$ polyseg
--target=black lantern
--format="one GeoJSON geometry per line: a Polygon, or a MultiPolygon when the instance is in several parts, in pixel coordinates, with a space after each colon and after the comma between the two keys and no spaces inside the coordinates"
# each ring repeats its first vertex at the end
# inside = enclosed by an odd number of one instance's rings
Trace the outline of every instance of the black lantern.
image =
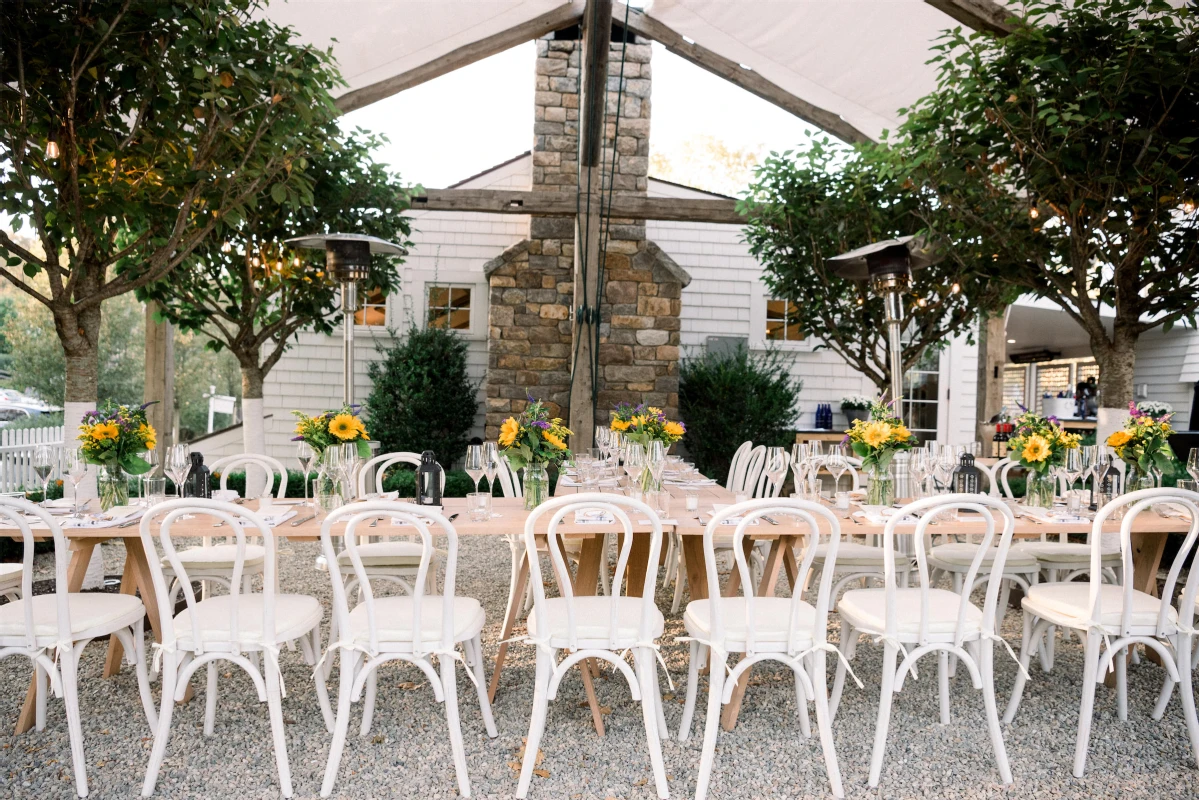
{"type": "Polygon", "coordinates": [[[417,501],[419,505],[432,505],[437,506],[441,504],[442,497],[441,493],[442,469],[436,461],[434,451],[427,450],[422,453],[420,464],[417,471],[417,501]]]}
{"type": "Polygon", "coordinates": [[[981,493],[981,471],[975,464],[974,456],[969,453],[963,453],[960,457],[958,466],[953,470],[952,479],[953,491],[957,493],[981,493]]]}

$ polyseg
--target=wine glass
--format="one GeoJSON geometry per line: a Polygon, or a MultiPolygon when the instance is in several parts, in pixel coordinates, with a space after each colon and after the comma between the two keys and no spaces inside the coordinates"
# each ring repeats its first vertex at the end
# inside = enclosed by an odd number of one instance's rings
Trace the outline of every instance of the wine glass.
{"type": "Polygon", "coordinates": [[[1199,482],[1199,447],[1192,447],[1189,451],[1186,467],[1187,471],[1194,481],[1199,482]]]}
{"type": "Polygon", "coordinates": [[[309,473],[315,456],[315,452],[309,443],[301,440],[297,445],[296,457],[301,469],[304,494],[304,506],[308,507],[309,477],[309,473]]]}
{"type": "Polygon", "coordinates": [[[63,456],[63,471],[72,484],[73,500],[72,519],[80,519],[78,497],[78,486],[87,475],[88,465],[80,448],[71,448],[64,451],[63,456]]]}
{"type": "Polygon", "coordinates": [[[843,444],[832,445],[825,460],[825,465],[829,472],[833,474],[835,482],[834,487],[834,498],[839,491],[839,483],[840,479],[848,469],[848,463],[843,444]]]}
{"type": "Polygon", "coordinates": [[[595,425],[594,442],[595,446],[601,450],[605,457],[607,456],[608,436],[610,430],[607,426],[601,425],[595,425]]]}
{"type": "Polygon", "coordinates": [[[190,456],[190,447],[185,443],[177,443],[169,449],[164,467],[175,485],[177,498],[184,498],[184,483],[191,469],[190,456]]]}
{"type": "Polygon", "coordinates": [[[48,445],[40,445],[35,448],[32,463],[32,467],[42,485],[42,507],[49,507],[48,488],[49,480],[55,466],[54,452],[48,445]]]}
{"type": "Polygon", "coordinates": [[[791,462],[791,468],[793,472],[795,486],[795,490],[798,496],[802,497],[805,491],[805,481],[807,468],[806,464],[808,456],[808,445],[798,442],[792,445],[791,462]]]}
{"type": "Polygon", "coordinates": [[[637,484],[646,466],[646,455],[645,448],[636,443],[628,443],[624,450],[624,469],[632,484],[637,484]]]}
{"type": "Polygon", "coordinates": [[[824,463],[823,454],[823,443],[819,440],[810,440],[807,444],[808,449],[807,470],[811,493],[814,495],[819,495],[819,472],[824,463]]]}
{"type": "Polygon", "coordinates": [[[356,496],[356,479],[359,462],[357,444],[352,442],[340,445],[341,455],[338,477],[341,483],[343,500],[347,502],[356,496]]]}
{"type": "Polygon", "coordinates": [[[483,477],[487,470],[487,464],[484,454],[484,447],[481,445],[469,445],[467,451],[465,461],[465,470],[469,476],[473,479],[475,488],[475,493],[479,493],[479,481],[483,477]]]}
{"type": "Polygon", "coordinates": [[[787,457],[783,447],[767,447],[764,471],[770,483],[766,488],[765,496],[777,496],[787,469],[787,457]]]}
{"type": "Polygon", "coordinates": [[[488,481],[490,491],[494,494],[494,483],[500,467],[499,458],[499,451],[496,443],[492,442],[485,442],[483,445],[483,460],[485,475],[488,481]]]}
{"type": "Polygon", "coordinates": [[[1060,476],[1065,480],[1066,497],[1073,491],[1074,483],[1080,478],[1084,471],[1083,457],[1080,449],[1076,448],[1065,451],[1063,462],[1059,469],[1060,476]]]}
{"type": "Polygon", "coordinates": [[[662,477],[666,464],[666,450],[667,446],[662,442],[654,440],[650,442],[646,452],[646,466],[650,471],[652,480],[655,487],[660,486],[662,477]]]}
{"type": "Polygon", "coordinates": [[[958,464],[957,454],[954,447],[950,445],[940,446],[934,465],[934,480],[937,489],[941,492],[951,491],[950,483],[952,479],[953,470],[958,464]]]}

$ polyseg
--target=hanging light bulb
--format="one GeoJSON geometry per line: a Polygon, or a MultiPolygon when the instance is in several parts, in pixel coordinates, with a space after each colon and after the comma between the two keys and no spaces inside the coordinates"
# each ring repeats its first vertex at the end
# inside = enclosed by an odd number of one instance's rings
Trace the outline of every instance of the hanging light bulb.
{"type": "Polygon", "coordinates": [[[57,134],[51,133],[47,142],[45,150],[46,156],[51,159],[55,159],[59,158],[61,154],[59,146],[57,142],[57,134]]]}
{"type": "Polygon", "coordinates": [[[1185,214],[1191,214],[1195,212],[1196,206],[1194,201],[1189,200],[1184,202],[1182,208],[1185,214]]]}
{"type": "Polygon", "coordinates": [[[863,305],[864,304],[864,300],[863,298],[859,296],[856,301],[859,306],[863,305]]]}
{"type": "Polygon", "coordinates": [[[223,242],[221,248],[221,252],[225,253],[229,253],[232,251],[232,247],[231,243],[227,240],[223,242]]]}
{"type": "Polygon", "coordinates": [[[261,263],[260,258],[256,256],[252,259],[252,265],[255,267],[259,267],[261,263]]]}
{"type": "Polygon", "coordinates": [[[276,262],[276,269],[282,270],[283,266],[283,262],[284,261],[280,260],[276,262]]]}
{"type": "Polygon", "coordinates": [[[1035,205],[1031,205],[1029,211],[1029,217],[1032,219],[1037,219],[1039,216],[1039,211],[1035,205]]]}
{"type": "Polygon", "coordinates": [[[951,292],[955,294],[960,293],[961,289],[960,284],[955,282],[951,287],[951,292]]]}
{"type": "Polygon", "coordinates": [[[925,298],[921,297],[917,299],[917,306],[923,308],[927,306],[927,302],[925,298]]]}
{"type": "Polygon", "coordinates": [[[293,265],[297,268],[301,266],[301,262],[299,258],[297,256],[293,261],[293,265]]]}

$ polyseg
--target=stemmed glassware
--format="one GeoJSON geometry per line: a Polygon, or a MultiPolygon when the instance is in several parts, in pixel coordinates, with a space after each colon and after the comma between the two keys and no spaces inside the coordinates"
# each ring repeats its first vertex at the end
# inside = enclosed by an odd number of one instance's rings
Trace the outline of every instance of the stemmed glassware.
{"type": "Polygon", "coordinates": [[[341,495],[344,501],[352,500],[356,495],[356,484],[357,468],[359,463],[358,452],[356,443],[341,444],[341,461],[339,475],[342,487],[341,495]]]}
{"type": "Polygon", "coordinates": [[[72,484],[73,496],[72,518],[77,519],[81,518],[78,499],[78,486],[87,475],[88,465],[80,448],[71,448],[63,451],[63,472],[72,484]]]}
{"type": "Polygon", "coordinates": [[[624,449],[623,459],[624,463],[624,469],[629,478],[633,489],[639,489],[638,482],[646,466],[646,455],[645,448],[636,443],[628,443],[624,449]]]}
{"type": "Polygon", "coordinates": [[[41,445],[35,448],[32,463],[32,467],[42,485],[42,507],[49,507],[49,502],[47,490],[50,477],[55,467],[54,452],[49,446],[41,445]]]}
{"type": "Polygon", "coordinates": [[[170,476],[175,486],[177,498],[184,498],[184,483],[190,471],[191,466],[190,457],[190,447],[185,443],[178,443],[171,446],[168,452],[164,469],[170,476]]]}
{"type": "Polygon", "coordinates": [[[1188,473],[1194,481],[1199,482],[1199,447],[1189,449],[1189,452],[1186,467],[1188,473]]]}
{"type": "Polygon", "coordinates": [[[1065,451],[1062,465],[1058,469],[1059,476],[1065,481],[1065,497],[1068,498],[1073,489],[1074,484],[1084,472],[1082,453],[1077,448],[1065,451]]]}
{"type": "Polygon", "coordinates": [[[932,470],[937,492],[948,492],[952,490],[950,484],[954,470],[958,462],[957,455],[954,447],[950,445],[939,446],[932,470]]]}
{"type": "Polygon", "coordinates": [[[834,477],[834,499],[839,490],[839,483],[840,479],[848,469],[848,463],[844,445],[837,444],[831,446],[828,454],[825,459],[825,465],[828,470],[834,477]]]}
{"type": "Polygon", "coordinates": [[[306,508],[309,504],[308,496],[309,488],[309,473],[316,454],[312,447],[305,441],[299,441],[297,448],[296,457],[301,468],[304,493],[304,505],[306,508]]]}
{"type": "Polygon", "coordinates": [[[314,494],[314,500],[318,506],[328,511],[338,507],[342,493],[342,482],[344,475],[344,458],[342,449],[336,445],[327,448],[324,452],[318,468],[317,488],[314,494]],[[330,485],[330,491],[326,491],[326,482],[330,485]]]}
{"type": "Polygon", "coordinates": [[[807,444],[808,452],[807,463],[806,465],[811,495],[819,495],[819,472],[824,463],[822,442],[818,440],[810,440],[807,444]]]}
{"type": "Polygon", "coordinates": [[[662,442],[654,440],[650,442],[646,452],[646,468],[650,469],[651,479],[656,490],[660,486],[666,463],[666,452],[667,446],[662,442]]]}
{"type": "Polygon", "coordinates": [[[798,496],[803,497],[806,492],[806,487],[805,483],[807,468],[807,462],[809,450],[807,445],[799,442],[792,445],[791,462],[791,467],[794,479],[795,491],[798,496]]]}
{"type": "Polygon", "coordinates": [[[496,442],[486,442],[482,445],[483,451],[483,463],[485,475],[488,481],[489,490],[494,495],[494,483],[500,467],[498,448],[496,442]]]}
{"type": "Polygon", "coordinates": [[[469,476],[473,479],[475,488],[474,489],[475,493],[479,493],[479,482],[486,472],[486,464],[483,445],[469,445],[467,451],[465,461],[465,470],[469,476]]]}
{"type": "Polygon", "coordinates": [[[142,458],[150,465],[150,469],[141,475],[140,484],[141,489],[140,494],[141,503],[148,505],[148,481],[154,478],[156,472],[160,465],[160,452],[156,449],[149,449],[142,454],[142,458]]]}
{"type": "Polygon", "coordinates": [[[787,457],[783,447],[767,447],[764,471],[770,483],[767,489],[767,496],[772,496],[777,494],[787,470],[787,457]]]}

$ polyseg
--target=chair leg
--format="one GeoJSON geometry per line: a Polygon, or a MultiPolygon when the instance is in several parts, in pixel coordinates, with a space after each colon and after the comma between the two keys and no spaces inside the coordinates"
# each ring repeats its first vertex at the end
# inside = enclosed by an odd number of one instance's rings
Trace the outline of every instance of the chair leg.
{"type": "Polygon", "coordinates": [[[169,739],[171,722],[175,705],[174,698],[178,671],[177,654],[166,653],[163,660],[161,690],[161,705],[151,753],[141,793],[143,797],[149,797],[153,795],[159,770],[161,766],[169,739]]]}
{"type": "Polygon", "coordinates": [[[1087,632],[1079,723],[1073,770],[1074,777],[1081,778],[1084,774],[1089,742],[1096,686],[1098,679],[1098,664],[1102,641],[1098,633],[1091,631],[1087,632]]]}
{"type": "Polygon", "coordinates": [[[468,668],[473,669],[480,705],[480,709],[488,736],[494,739],[499,735],[494,720],[492,707],[487,694],[487,685],[484,667],[484,658],[481,643],[481,636],[476,636],[473,640],[464,643],[464,647],[468,649],[468,654],[474,665],[468,668]]]}
{"type": "Polygon", "coordinates": [[[35,729],[42,732],[45,728],[48,685],[48,674],[41,665],[35,662],[35,682],[36,686],[35,709],[35,729]]]}
{"type": "Polygon", "coordinates": [[[799,673],[795,671],[794,676],[796,703],[801,735],[806,739],[811,737],[811,732],[810,719],[808,711],[806,694],[799,673]]]}
{"type": "Polygon", "coordinates": [[[842,620],[841,625],[839,649],[844,656],[844,660],[839,657],[832,690],[829,700],[830,721],[835,720],[845,681],[846,666],[844,661],[852,658],[853,643],[857,635],[856,631],[846,622],[842,620]]]}
{"type": "Polygon", "coordinates": [[[352,703],[351,690],[358,664],[362,657],[359,653],[343,649],[340,656],[340,675],[338,703],[331,747],[321,789],[321,797],[330,797],[339,767],[349,726],[349,716],[352,703]]]}
{"type": "MultiPolygon", "coordinates": [[[[323,664],[321,670],[315,671],[313,676],[320,710],[328,732],[332,734],[334,727],[334,717],[329,698],[326,682],[326,675],[323,664]]],[[[310,666],[315,666],[320,659],[321,645],[320,627],[318,623],[308,634],[300,638],[300,646],[305,662],[310,666]]]]}
{"type": "Polygon", "coordinates": [[[81,714],[79,706],[77,684],[77,660],[74,647],[61,648],[58,656],[60,677],[68,725],[71,752],[77,793],[79,797],[87,797],[88,787],[82,737],[81,714]]]}
{"type": "Polygon", "coordinates": [[[995,629],[997,632],[1001,629],[1010,598],[1012,580],[1003,580],[1001,583],[1001,590],[999,599],[996,605],[995,616],[995,629]]]}
{"type": "Polygon", "coordinates": [[[678,553],[678,565],[676,578],[674,588],[671,610],[672,615],[678,613],[681,603],[687,574],[684,550],[680,545],[678,553]]]}
{"type": "Polygon", "coordinates": [[[126,653],[132,655],[137,678],[140,697],[150,730],[154,731],[157,725],[157,713],[155,709],[149,681],[144,640],[144,618],[140,618],[130,629],[130,642],[125,645],[126,653]]]}
{"type": "Polygon", "coordinates": [[[667,782],[660,740],[660,729],[666,728],[664,718],[659,720],[660,692],[656,677],[656,661],[646,648],[634,648],[634,661],[641,691],[641,702],[648,746],[658,797],[664,800],[669,797],[669,787],[667,782]]]}
{"type": "Polygon", "coordinates": [[[1117,689],[1117,705],[1118,717],[1122,722],[1127,721],[1128,713],[1127,672],[1127,653],[1123,650],[1112,655],[1115,668],[1117,689]]]}
{"type": "Polygon", "coordinates": [[[881,682],[880,704],[869,775],[869,786],[873,788],[878,786],[886,745],[891,710],[894,694],[894,684],[897,667],[897,650],[891,643],[885,643],[884,648],[881,682]]]}
{"type": "Polygon", "coordinates": [[[363,715],[360,728],[359,736],[364,737],[369,734],[373,721],[373,716],[377,694],[378,678],[378,667],[375,667],[370,673],[366,680],[365,692],[365,696],[363,704],[363,715]]]}
{"type": "Polygon", "coordinates": [[[470,784],[465,757],[464,746],[460,723],[456,683],[456,660],[448,657],[439,657],[440,665],[440,673],[444,695],[444,704],[452,753],[460,794],[464,797],[470,797],[470,784]]]}
{"type": "Polygon", "coordinates": [[[599,574],[602,593],[606,596],[611,596],[612,592],[611,581],[608,568],[609,562],[610,540],[611,534],[605,534],[602,543],[603,550],[600,561],[600,574],[599,574]]]}
{"type": "Polygon", "coordinates": [[[648,659],[648,665],[651,671],[651,686],[653,693],[659,741],[670,738],[669,732],[665,718],[662,696],[660,677],[658,673],[658,664],[656,659],[651,656],[648,659]]]}
{"type": "Polygon", "coordinates": [[[1183,708],[1183,714],[1192,747],[1192,753],[1196,763],[1199,763],[1199,716],[1197,716],[1193,685],[1193,666],[1190,635],[1179,635],[1176,646],[1177,654],[1177,665],[1181,680],[1180,691],[1183,708]]]}
{"type": "Polygon", "coordinates": [[[941,725],[947,725],[951,722],[949,684],[949,651],[941,650],[938,654],[938,676],[940,719],[941,725]]]}
{"type": "Polygon", "coordinates": [[[704,738],[701,753],[701,758],[695,793],[694,800],[706,800],[713,764],[722,706],[723,685],[726,675],[724,662],[718,663],[719,659],[713,658],[710,672],[708,704],[704,738]]]}
{"type": "Polygon", "coordinates": [[[1018,710],[1026,682],[1024,675],[1031,661],[1032,649],[1035,645],[1032,636],[1034,625],[1034,617],[1027,611],[1023,611],[1023,631],[1020,658],[1021,669],[1017,671],[1013,688],[1003,720],[1004,725],[1011,724],[1018,710]]]}
{"type": "Polygon", "coordinates": [[[990,736],[995,753],[997,765],[1003,784],[1011,784],[1013,780],[997,711],[994,675],[994,651],[993,642],[989,640],[984,642],[980,641],[978,651],[981,655],[980,672],[986,717],[990,736]]]}
{"type": "Polygon", "coordinates": [[[205,714],[203,726],[204,736],[208,737],[213,735],[218,691],[217,686],[218,676],[217,661],[210,661],[206,666],[206,693],[205,714]]]}
{"type": "Polygon", "coordinates": [[[525,744],[525,751],[516,796],[522,799],[527,797],[540,743],[545,726],[548,707],[548,691],[551,674],[552,658],[551,651],[539,646],[537,650],[535,685],[529,732],[525,744]]]}
{"type": "Polygon", "coordinates": [[[271,664],[271,659],[263,658],[266,663],[265,676],[267,701],[275,752],[275,758],[280,780],[281,792],[284,797],[291,797],[293,793],[290,770],[286,746],[286,734],[281,705],[280,674],[271,664]]]}
{"type": "Polygon", "coordinates": [[[844,791],[831,728],[832,717],[829,710],[825,689],[826,685],[826,659],[823,651],[817,651],[812,655],[815,666],[811,673],[815,690],[815,698],[817,725],[831,788],[834,796],[838,798],[844,798],[844,791]]]}
{"type": "Polygon", "coordinates": [[[678,739],[681,743],[687,741],[689,737],[694,713],[697,690],[700,652],[702,646],[699,642],[693,641],[689,643],[689,655],[687,680],[683,713],[679,728],[678,739]]]}

